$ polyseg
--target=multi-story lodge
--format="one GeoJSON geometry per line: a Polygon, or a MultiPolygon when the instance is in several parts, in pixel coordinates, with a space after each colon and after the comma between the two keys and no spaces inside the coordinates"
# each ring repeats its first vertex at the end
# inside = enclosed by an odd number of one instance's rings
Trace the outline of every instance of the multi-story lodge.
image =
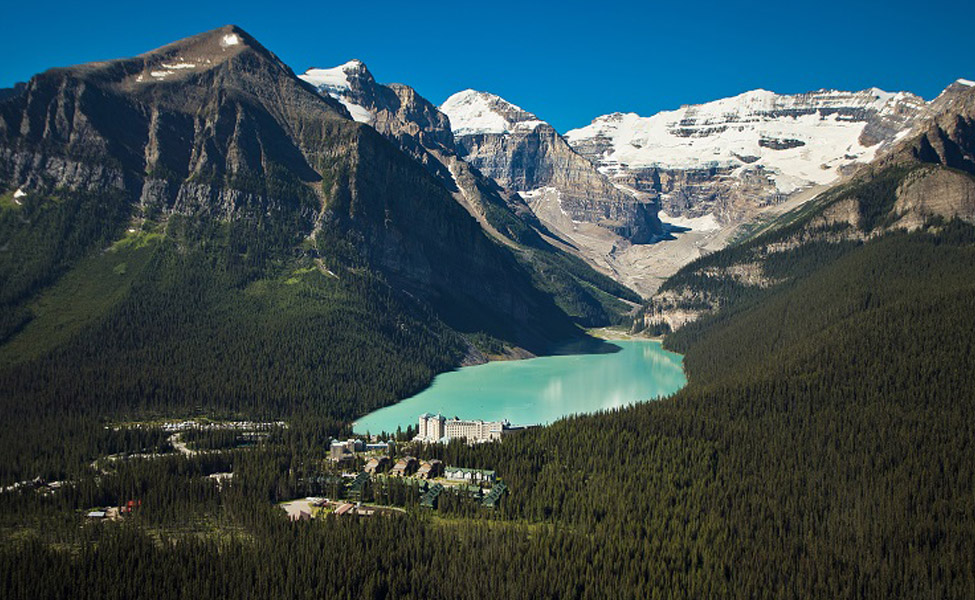
{"type": "Polygon", "coordinates": [[[470,442],[477,442],[498,440],[507,432],[514,429],[508,421],[463,420],[456,417],[449,419],[437,414],[425,413],[419,417],[419,425],[418,434],[415,439],[419,441],[434,442],[454,438],[463,438],[470,442]]]}

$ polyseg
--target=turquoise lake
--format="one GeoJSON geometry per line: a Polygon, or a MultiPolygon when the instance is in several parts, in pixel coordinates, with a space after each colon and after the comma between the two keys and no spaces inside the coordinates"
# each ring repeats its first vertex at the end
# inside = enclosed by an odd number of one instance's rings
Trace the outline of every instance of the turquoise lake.
{"type": "Polygon", "coordinates": [[[588,413],[668,396],[686,384],[681,355],[664,350],[658,341],[612,341],[623,350],[609,354],[597,354],[554,356],[515,361],[503,361],[463,368],[438,375],[431,386],[419,394],[364,416],[352,425],[356,433],[394,432],[399,427],[416,426],[420,414],[428,412],[467,419],[498,420],[506,419],[513,424],[547,424],[570,414],[588,413]]]}

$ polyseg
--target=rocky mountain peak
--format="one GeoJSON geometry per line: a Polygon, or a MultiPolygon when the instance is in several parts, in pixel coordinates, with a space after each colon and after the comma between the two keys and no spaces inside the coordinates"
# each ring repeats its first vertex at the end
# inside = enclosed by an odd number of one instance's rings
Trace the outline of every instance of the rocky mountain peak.
{"type": "MultiPolygon", "coordinates": [[[[322,131],[349,119],[348,112],[333,100],[319,96],[297,78],[287,66],[239,27],[231,25],[183,39],[134,57],[53,69],[33,77],[24,92],[0,102],[0,161],[7,170],[2,174],[18,186],[79,189],[101,192],[108,187],[142,195],[142,204],[180,211],[184,200],[178,196],[190,187],[159,182],[214,181],[213,189],[228,181],[257,181],[271,172],[297,173],[297,181],[310,186],[321,179],[315,168],[323,154],[295,124],[299,116],[320,124],[322,131]]],[[[200,204],[214,206],[224,201],[198,197],[200,204]]]]}
{"type": "Polygon", "coordinates": [[[361,87],[376,82],[364,63],[357,59],[353,59],[343,64],[330,68],[311,68],[299,77],[322,91],[340,95],[347,93],[355,87],[361,87]]]}
{"type": "Polygon", "coordinates": [[[531,131],[540,126],[549,126],[533,114],[510,102],[494,94],[467,89],[452,95],[440,106],[440,110],[449,116],[455,136],[494,133],[510,133],[524,131],[531,131]]]}
{"type": "Polygon", "coordinates": [[[879,166],[906,161],[916,161],[949,167],[975,175],[975,83],[965,80],[958,80],[946,88],[940,95],[929,104],[925,113],[914,125],[910,136],[906,136],[874,166],[879,166]]]}
{"type": "Polygon", "coordinates": [[[112,84],[126,91],[130,91],[152,85],[188,80],[232,62],[243,60],[251,62],[251,66],[261,65],[279,74],[293,75],[289,67],[242,29],[234,25],[228,25],[174,42],[134,57],[89,63],[72,67],[53,69],[47,73],[57,76],[66,73],[77,78],[112,84]]]}
{"type": "Polygon", "coordinates": [[[929,117],[935,116],[941,113],[951,110],[952,106],[960,102],[964,103],[964,98],[970,97],[975,89],[975,82],[965,79],[958,79],[949,85],[933,100],[929,104],[927,113],[929,117]]]}
{"type": "Polygon", "coordinates": [[[343,104],[355,120],[363,123],[374,124],[375,110],[370,108],[368,100],[363,100],[374,96],[378,85],[371,73],[363,62],[357,59],[353,59],[343,64],[330,68],[311,68],[298,77],[316,88],[323,95],[333,98],[343,104]]]}
{"type": "Polygon", "coordinates": [[[942,95],[962,93],[970,91],[973,88],[975,88],[975,82],[964,78],[960,78],[948,85],[942,93],[942,95]]]}
{"type": "Polygon", "coordinates": [[[662,234],[661,224],[656,216],[657,206],[643,195],[623,189],[598,172],[592,163],[572,149],[565,139],[550,125],[524,109],[493,94],[467,89],[450,96],[439,109],[449,117],[459,155],[482,173],[492,178],[505,190],[518,193],[549,232],[578,249],[588,261],[608,271],[615,271],[613,254],[616,247],[651,242],[662,234]]]}
{"type": "Polygon", "coordinates": [[[659,197],[667,215],[693,217],[712,215],[724,223],[735,223],[750,217],[757,208],[777,203],[791,194],[815,186],[827,184],[855,169],[855,165],[869,162],[908,130],[916,118],[926,110],[926,102],[914,94],[872,88],[855,92],[823,89],[797,94],[781,94],[761,89],[748,91],[735,96],[642,117],[633,113],[615,113],[594,119],[590,125],[564,134],[575,150],[591,160],[616,183],[659,197]]]}
{"type": "Polygon", "coordinates": [[[398,84],[386,85],[378,83],[362,61],[354,59],[341,65],[328,69],[316,68],[310,69],[298,77],[315,87],[322,96],[336,100],[346,108],[355,120],[370,125],[439,175],[440,168],[436,164],[432,164],[423,156],[427,150],[435,150],[449,154],[453,152],[454,143],[447,118],[433,105],[408,86],[398,84]]]}

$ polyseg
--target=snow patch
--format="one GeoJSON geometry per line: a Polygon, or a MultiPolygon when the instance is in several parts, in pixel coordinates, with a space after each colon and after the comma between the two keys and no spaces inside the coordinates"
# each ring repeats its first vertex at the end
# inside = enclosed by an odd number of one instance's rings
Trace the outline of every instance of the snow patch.
{"type": "Polygon", "coordinates": [[[974,82],[970,80],[958,78],[955,82],[968,87],[972,87],[975,86],[975,82],[974,82]]]}
{"type": "Polygon", "coordinates": [[[908,128],[899,132],[894,136],[893,141],[896,142],[901,140],[909,135],[913,130],[913,128],[908,128]]]}
{"type": "Polygon", "coordinates": [[[237,45],[241,43],[240,37],[236,33],[232,33],[223,36],[220,41],[220,45],[225,48],[231,46],[237,45]]]}
{"type": "Polygon", "coordinates": [[[327,69],[315,68],[308,69],[305,73],[298,77],[318,88],[324,88],[330,92],[334,91],[339,92],[351,90],[347,72],[359,69],[362,65],[361,61],[354,59],[339,66],[327,69]]]}
{"type": "Polygon", "coordinates": [[[361,123],[371,124],[373,120],[374,116],[369,110],[362,106],[351,102],[341,97],[337,97],[340,103],[344,105],[351,115],[354,120],[361,123]]]}
{"type": "Polygon", "coordinates": [[[351,85],[349,80],[348,73],[362,68],[362,62],[354,59],[336,67],[327,69],[311,68],[298,77],[314,86],[321,93],[326,94],[337,100],[345,106],[355,121],[370,124],[374,119],[373,113],[366,108],[352,101],[348,97],[351,91],[351,85]]]}
{"type": "Polygon", "coordinates": [[[838,177],[838,167],[855,162],[867,162],[873,159],[880,145],[864,146],[859,141],[867,122],[853,115],[863,112],[896,115],[912,110],[923,111],[924,100],[910,94],[885,92],[877,87],[859,92],[824,90],[794,95],[780,95],[764,90],[755,90],[704,104],[687,106],[645,117],[632,113],[616,113],[599,117],[588,126],[566,132],[565,137],[573,147],[595,144],[607,147],[598,162],[600,172],[612,176],[631,168],[657,168],[684,170],[717,168],[744,174],[742,157],[757,157],[748,166],[750,171],[760,167],[770,176],[782,193],[789,193],[807,185],[830,183],[838,177]]]}
{"type": "Polygon", "coordinates": [[[509,131],[509,124],[507,120],[490,106],[488,101],[480,94],[472,90],[469,90],[452,95],[441,105],[440,110],[446,114],[450,120],[452,129],[455,135],[494,133],[505,133],[509,131]]]}
{"type": "Polygon", "coordinates": [[[173,71],[167,71],[150,71],[150,75],[155,78],[162,79],[166,78],[168,76],[173,74],[173,71]]]}
{"type": "Polygon", "coordinates": [[[166,69],[176,70],[183,69],[189,69],[194,68],[197,66],[193,63],[178,62],[180,63],[168,64],[164,63],[160,65],[166,69]]]}
{"type": "Polygon", "coordinates": [[[714,215],[709,213],[700,217],[692,217],[670,216],[662,210],[658,212],[658,217],[663,223],[696,231],[713,231],[721,228],[714,215]]]}
{"type": "Polygon", "coordinates": [[[495,95],[468,89],[451,95],[439,108],[450,120],[454,135],[500,134],[532,131],[546,123],[527,111],[495,95]]]}
{"type": "Polygon", "coordinates": [[[516,130],[533,130],[539,126],[545,124],[545,122],[540,120],[529,120],[527,121],[522,121],[514,124],[516,130]]]}

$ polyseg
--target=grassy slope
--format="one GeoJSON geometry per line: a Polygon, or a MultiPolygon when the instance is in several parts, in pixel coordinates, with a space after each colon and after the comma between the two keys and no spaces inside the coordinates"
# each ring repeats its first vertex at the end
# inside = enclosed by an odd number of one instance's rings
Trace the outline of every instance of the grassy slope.
{"type": "Polygon", "coordinates": [[[85,327],[95,323],[106,315],[111,308],[125,298],[132,285],[143,272],[160,240],[160,235],[140,232],[130,234],[104,251],[95,253],[83,259],[69,272],[26,305],[33,316],[20,331],[0,347],[0,366],[34,358],[66,342],[85,327]]]}

